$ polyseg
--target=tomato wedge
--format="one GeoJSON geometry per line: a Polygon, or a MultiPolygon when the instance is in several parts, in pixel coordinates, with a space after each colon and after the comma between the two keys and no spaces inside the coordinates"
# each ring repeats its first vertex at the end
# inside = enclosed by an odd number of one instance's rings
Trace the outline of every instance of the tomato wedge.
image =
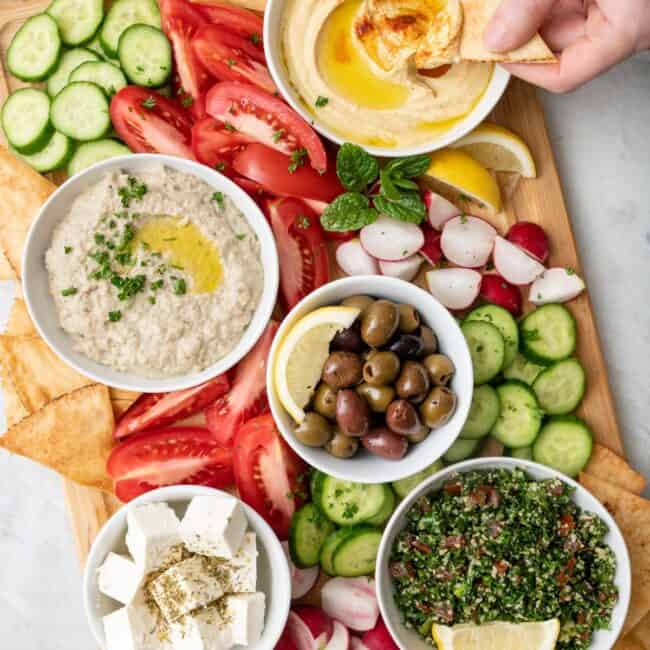
{"type": "Polygon", "coordinates": [[[169,99],[154,91],[134,86],[127,86],[113,96],[110,106],[110,116],[114,127],[120,138],[136,153],[159,153],[194,159],[194,155],[190,146],[192,122],[188,113],[169,99]]]}
{"type": "Polygon", "coordinates": [[[231,386],[227,376],[223,374],[198,386],[185,390],[167,393],[151,394],[144,394],[139,397],[120,418],[114,431],[114,437],[118,439],[142,431],[156,427],[160,427],[181,420],[201,411],[227,392],[231,386]]]}
{"type": "Polygon", "coordinates": [[[304,202],[294,198],[274,200],[267,200],[263,206],[270,222],[275,236],[280,262],[280,284],[281,298],[284,308],[288,311],[292,308],[305,296],[329,281],[329,267],[328,252],[319,218],[304,202]]]}
{"type": "Polygon", "coordinates": [[[196,7],[199,12],[211,23],[217,25],[222,25],[232,32],[245,38],[262,49],[263,23],[262,17],[249,10],[233,6],[225,3],[217,2],[211,2],[210,4],[196,7]]]}
{"type": "Polygon", "coordinates": [[[115,494],[121,501],[126,502],[147,491],[168,485],[186,484],[203,485],[218,488],[223,488],[233,485],[234,481],[232,450],[221,447],[215,442],[209,431],[200,427],[172,427],[153,430],[136,435],[117,445],[112,451],[107,462],[107,472],[114,480],[115,494]]]}
{"type": "Polygon", "coordinates": [[[304,162],[304,155],[308,157],[312,167],[323,174],[327,168],[327,155],[322,142],[312,127],[280,99],[248,83],[237,81],[217,83],[208,92],[206,98],[206,110],[209,115],[237,130],[252,136],[259,142],[288,155],[294,154],[297,168],[304,162]]]}
{"type": "Polygon", "coordinates": [[[239,363],[232,374],[231,390],[221,397],[212,405],[207,408],[205,412],[207,428],[211,431],[216,441],[223,446],[231,446],[236,432],[243,423],[261,414],[268,412],[268,402],[266,390],[266,378],[267,360],[271,345],[279,325],[274,321],[270,321],[266,329],[255,346],[239,363]]]}
{"type": "Polygon", "coordinates": [[[242,133],[229,131],[224,124],[210,117],[207,117],[196,122],[192,128],[191,135],[192,148],[197,160],[206,165],[230,175],[232,170],[232,156],[248,144],[254,142],[253,138],[242,133]]]}
{"type": "Polygon", "coordinates": [[[292,516],[302,504],[306,496],[307,465],[295,454],[279,434],[271,415],[262,415],[246,422],[239,430],[235,437],[233,458],[236,484],[241,499],[256,510],[271,526],[281,540],[287,539],[292,516]]]}

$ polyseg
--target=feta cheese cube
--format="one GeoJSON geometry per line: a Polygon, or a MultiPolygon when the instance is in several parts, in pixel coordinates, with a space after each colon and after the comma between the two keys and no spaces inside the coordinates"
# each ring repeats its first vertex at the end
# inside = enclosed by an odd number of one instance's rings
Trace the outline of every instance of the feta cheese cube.
{"type": "Polygon", "coordinates": [[[169,629],[170,639],[175,650],[229,650],[234,644],[229,623],[224,619],[223,602],[219,600],[219,603],[183,617],[177,622],[170,624],[169,629]]]}
{"type": "Polygon", "coordinates": [[[205,555],[230,559],[234,557],[242,544],[247,525],[246,517],[243,509],[236,499],[230,497],[210,496],[197,496],[192,499],[181,524],[181,536],[188,550],[205,555]]]}
{"type": "Polygon", "coordinates": [[[145,574],[170,565],[181,560],[183,555],[182,542],[179,530],[181,524],[174,511],[165,503],[150,503],[131,508],[127,514],[128,531],[126,535],[126,545],[139,569],[145,574]]]}
{"type": "Polygon", "coordinates": [[[110,552],[102,565],[98,570],[98,587],[100,592],[119,602],[124,605],[129,604],[133,599],[141,583],[143,575],[142,571],[137,568],[135,563],[129,558],[123,555],[110,552]]]}
{"type": "Polygon", "coordinates": [[[251,593],[256,591],[257,581],[257,558],[258,554],[256,542],[256,533],[249,532],[244,535],[244,540],[236,556],[227,562],[229,568],[230,574],[229,586],[227,590],[230,593],[251,593]]]}
{"type": "Polygon", "coordinates": [[[226,613],[224,617],[230,627],[233,644],[238,644],[252,646],[260,640],[264,628],[265,606],[265,595],[260,592],[250,594],[227,595],[224,599],[226,613]]]}

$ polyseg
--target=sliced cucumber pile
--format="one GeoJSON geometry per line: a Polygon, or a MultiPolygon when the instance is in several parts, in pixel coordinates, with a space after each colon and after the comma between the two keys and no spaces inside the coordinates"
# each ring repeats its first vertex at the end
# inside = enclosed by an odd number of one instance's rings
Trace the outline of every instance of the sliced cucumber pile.
{"type": "Polygon", "coordinates": [[[56,96],[67,84],[71,73],[78,67],[84,63],[88,62],[99,61],[99,56],[94,52],[85,48],[75,48],[65,52],[62,56],[56,69],[47,81],[47,92],[52,97],[56,96]]]}
{"type": "Polygon", "coordinates": [[[74,149],[73,141],[65,135],[56,131],[45,147],[35,154],[29,155],[17,154],[34,169],[40,173],[48,173],[65,166],[73,155],[74,149]]]}
{"type": "Polygon", "coordinates": [[[592,432],[583,420],[572,416],[557,416],[551,418],[544,426],[533,446],[532,453],[535,461],[552,467],[571,477],[577,476],[587,464],[592,453],[593,437],[592,432]]]}
{"type": "Polygon", "coordinates": [[[472,456],[477,450],[481,442],[480,439],[468,439],[458,438],[446,452],[443,456],[443,459],[446,463],[451,464],[462,461],[472,456]]]}
{"type": "Polygon", "coordinates": [[[478,308],[469,313],[464,322],[481,321],[489,323],[498,329],[504,340],[505,349],[504,352],[503,367],[506,368],[511,364],[517,355],[519,347],[519,332],[517,323],[511,313],[505,309],[497,305],[489,304],[478,308]]]}
{"type": "Polygon", "coordinates": [[[496,377],[504,365],[505,353],[505,344],[504,339],[497,327],[487,322],[475,321],[467,321],[462,324],[461,328],[466,339],[470,351],[474,373],[474,384],[478,386],[488,382],[496,377]]]}
{"type": "Polygon", "coordinates": [[[519,380],[527,384],[532,386],[536,379],[545,367],[537,364],[529,360],[519,352],[512,363],[504,369],[502,374],[505,379],[514,379],[519,380]]]}
{"type": "Polygon", "coordinates": [[[170,79],[172,70],[172,49],[168,39],[161,30],[149,25],[136,24],[129,27],[124,31],[119,40],[118,53],[120,63],[129,81],[137,85],[154,88],[162,86],[170,79]]]}
{"type": "Polygon", "coordinates": [[[497,387],[497,391],[501,406],[500,413],[491,431],[492,436],[507,447],[516,448],[530,446],[536,438],[542,425],[543,414],[540,408],[534,393],[526,384],[515,380],[510,380],[497,387]]]}
{"type": "Polygon", "coordinates": [[[289,547],[292,560],[298,568],[307,568],[318,564],[322,546],[329,535],[334,532],[335,528],[334,524],[328,520],[319,508],[314,503],[308,503],[295,513],[292,519],[289,537],[289,547]]]}
{"type": "Polygon", "coordinates": [[[93,39],[101,24],[104,16],[103,7],[103,0],[54,0],[46,11],[57,23],[62,40],[65,45],[72,47],[85,43],[93,39]]]}
{"type": "Polygon", "coordinates": [[[69,77],[70,83],[81,81],[85,81],[93,83],[100,87],[109,98],[118,92],[127,85],[126,77],[120,68],[106,61],[90,61],[83,63],[73,70],[69,77]]]}
{"type": "Polygon", "coordinates": [[[10,72],[16,77],[24,81],[36,82],[45,80],[56,68],[61,54],[62,42],[56,21],[47,14],[39,14],[27,20],[14,37],[9,47],[7,55],[7,65],[10,72]]]}
{"type": "Polygon", "coordinates": [[[438,460],[427,468],[411,476],[392,483],[393,489],[399,498],[404,498],[416,487],[426,479],[441,470],[444,466],[441,460],[438,460]]]}
{"type": "Polygon", "coordinates": [[[481,439],[489,434],[496,422],[501,409],[499,396],[496,390],[490,385],[483,385],[474,388],[471,405],[468,417],[460,433],[460,437],[467,440],[481,439]]]}
{"type": "Polygon", "coordinates": [[[111,6],[100,32],[100,43],[105,53],[111,58],[117,58],[120,38],[125,30],[133,25],[140,24],[161,28],[161,19],[159,9],[156,0],[116,0],[111,6]]]}
{"type": "Polygon", "coordinates": [[[99,139],[106,135],[112,127],[109,115],[109,104],[107,96],[101,88],[95,84],[87,82],[73,82],[65,87],[52,101],[51,114],[51,122],[57,130],[74,139],[81,141],[87,141],[99,139]]]}
{"type": "Polygon", "coordinates": [[[582,400],[586,389],[586,374],[580,362],[574,358],[569,358],[554,364],[542,372],[533,383],[533,388],[542,409],[549,415],[566,415],[574,411],[582,400]]]}
{"type": "Polygon", "coordinates": [[[105,159],[126,155],[130,154],[130,149],[125,145],[115,140],[109,139],[103,139],[80,144],[77,148],[69,162],[67,170],[69,177],[105,159]]]}
{"type": "Polygon", "coordinates": [[[542,365],[547,365],[570,357],[575,351],[577,339],[575,320],[570,312],[563,305],[550,303],[536,309],[526,316],[521,324],[522,352],[529,360],[542,365]]]}
{"type": "Polygon", "coordinates": [[[37,153],[48,144],[54,132],[50,119],[50,99],[44,91],[33,88],[24,88],[13,93],[4,104],[1,117],[3,129],[9,143],[19,153],[29,155],[37,153]]]}

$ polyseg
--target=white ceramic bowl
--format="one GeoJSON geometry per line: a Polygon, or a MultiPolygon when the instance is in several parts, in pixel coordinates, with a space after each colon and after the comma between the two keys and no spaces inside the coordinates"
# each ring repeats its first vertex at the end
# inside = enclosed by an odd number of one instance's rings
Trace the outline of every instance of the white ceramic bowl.
{"type": "MultiPolygon", "coordinates": [[[[287,102],[308,122],[325,137],[340,144],[349,140],[319,121],[317,113],[308,111],[296,88],[291,81],[284,58],[282,44],[283,18],[287,0],[267,0],[264,16],[264,43],[267,63],[272,76],[280,92],[287,102]]],[[[471,112],[451,129],[423,144],[413,146],[385,148],[360,143],[366,150],[377,156],[388,157],[395,157],[427,153],[443,148],[460,139],[479,125],[490,113],[503,96],[511,76],[502,66],[496,65],[488,87],[478,103],[471,112]]]]}
{"type": "MultiPolygon", "coordinates": [[[[105,524],[99,532],[90,550],[85,567],[83,579],[83,599],[85,612],[94,637],[101,647],[105,647],[105,638],[102,617],[119,608],[120,604],[98,591],[97,572],[109,552],[126,553],[125,536],[127,529],[127,513],[130,508],[147,503],[167,502],[181,518],[193,496],[233,496],[218,490],[200,486],[174,486],[154,490],[135,499],[116,512],[105,524]]],[[[241,502],[248,520],[248,529],[256,533],[259,556],[257,560],[258,580],[257,589],[266,594],[266,607],[264,631],[259,643],[254,646],[249,646],[247,650],[269,650],[273,648],[284,630],[291,602],[291,581],[288,563],[280,541],[267,523],[250,507],[241,502]]]]}
{"type": "Polygon", "coordinates": [[[241,189],[226,177],[208,167],[189,160],[156,154],[139,154],[113,158],[99,163],[72,177],[57,189],[42,207],[29,232],[23,258],[23,291],[30,315],[40,335],[62,360],[87,377],[113,387],[140,392],[164,392],[180,390],[200,384],[230,369],[252,348],[266,327],[276,301],[279,279],[278,257],[274,238],[266,219],[254,201],[241,189]],[[264,276],[262,295],[249,325],[239,342],[231,352],[199,373],[159,379],[153,379],[118,371],[92,360],[74,349],[72,338],[60,327],[55,302],[50,292],[48,274],[45,264],[45,254],[50,245],[53,232],[74,199],[108,172],[118,168],[137,173],[157,164],[161,164],[178,171],[195,176],[231,198],[244,215],[259,240],[264,276]]]}
{"type": "Polygon", "coordinates": [[[595,513],[607,524],[609,531],[605,540],[616,556],[617,566],[615,582],[619,592],[619,598],[612,615],[611,629],[596,631],[590,650],[610,650],[618,637],[625,619],[630,601],[631,579],[630,561],[626,545],[618,526],[603,505],[581,485],[556,471],[545,466],[532,462],[504,457],[500,458],[480,458],[459,463],[448,467],[424,481],[403,500],[387,524],[378,553],[376,572],[377,593],[382,616],[399,648],[411,650],[431,650],[431,646],[423,641],[421,637],[403,625],[401,614],[394,602],[392,580],[389,570],[389,562],[393,544],[398,534],[406,526],[406,513],[420,496],[438,490],[451,474],[498,468],[514,469],[518,467],[525,470],[532,478],[539,480],[557,478],[576,489],[572,499],[583,510],[595,513]]]}
{"type": "Polygon", "coordinates": [[[470,408],[473,388],[473,373],[471,359],[464,337],[455,319],[433,296],[411,283],[385,276],[355,276],[341,279],[323,286],[303,299],[290,313],[281,324],[270,352],[267,373],[267,391],[272,414],[281,433],[290,446],[309,464],[330,475],[346,480],[368,483],[375,483],[399,480],[422,470],[441,457],[457,438],[465,422],[470,408]],[[431,433],[423,442],[413,445],[401,460],[387,460],[372,454],[361,448],[357,455],[350,459],[336,458],[321,448],[309,447],[299,442],[294,435],[294,422],[281,404],[274,389],[273,370],[279,345],[290,328],[302,317],[320,307],[339,304],[344,298],[358,294],[364,294],[414,306],[420,313],[424,323],[433,329],[438,338],[440,351],[449,356],[457,367],[451,386],[458,398],[457,410],[447,424],[431,433]]]}

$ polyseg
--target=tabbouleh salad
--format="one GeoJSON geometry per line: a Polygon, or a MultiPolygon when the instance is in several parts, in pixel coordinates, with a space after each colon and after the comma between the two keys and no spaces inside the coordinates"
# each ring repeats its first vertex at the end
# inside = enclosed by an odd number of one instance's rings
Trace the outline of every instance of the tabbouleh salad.
{"type": "Polygon", "coordinates": [[[557,648],[565,650],[587,650],[595,630],[608,627],[618,593],[615,583],[616,561],[613,551],[603,540],[608,531],[606,524],[594,514],[582,511],[572,500],[573,489],[558,479],[535,481],[522,470],[495,469],[453,475],[440,490],[420,498],[407,513],[407,525],[397,538],[392,551],[390,570],[395,584],[395,600],[404,617],[405,624],[433,643],[430,632],[432,624],[485,623],[495,621],[530,622],[558,618],[562,624],[557,648]]]}

